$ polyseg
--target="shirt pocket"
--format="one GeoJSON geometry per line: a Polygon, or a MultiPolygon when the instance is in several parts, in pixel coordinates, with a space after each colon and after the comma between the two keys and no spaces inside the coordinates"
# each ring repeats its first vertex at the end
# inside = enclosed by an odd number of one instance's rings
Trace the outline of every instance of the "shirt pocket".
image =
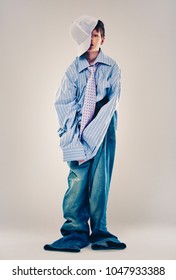
{"type": "Polygon", "coordinates": [[[99,81],[97,85],[97,101],[99,101],[104,98],[104,97],[108,95],[109,90],[110,86],[110,82],[106,80],[101,80],[103,81],[99,81]]]}

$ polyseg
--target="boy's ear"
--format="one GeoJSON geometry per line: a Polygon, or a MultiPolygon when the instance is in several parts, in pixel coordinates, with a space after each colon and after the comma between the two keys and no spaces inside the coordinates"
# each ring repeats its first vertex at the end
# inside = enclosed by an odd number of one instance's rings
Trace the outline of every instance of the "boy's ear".
{"type": "Polygon", "coordinates": [[[101,41],[101,46],[103,44],[105,40],[105,36],[104,36],[101,41]]]}

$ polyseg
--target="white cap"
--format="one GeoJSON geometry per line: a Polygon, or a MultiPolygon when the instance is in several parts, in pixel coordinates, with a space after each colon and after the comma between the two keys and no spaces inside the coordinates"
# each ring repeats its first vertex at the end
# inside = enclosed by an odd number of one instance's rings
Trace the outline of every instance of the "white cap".
{"type": "Polygon", "coordinates": [[[88,50],[90,46],[91,42],[91,34],[98,22],[98,21],[99,20],[94,17],[86,15],[84,15],[80,17],[72,22],[70,29],[70,33],[75,42],[77,43],[78,47],[78,56],[80,56],[88,50]]]}

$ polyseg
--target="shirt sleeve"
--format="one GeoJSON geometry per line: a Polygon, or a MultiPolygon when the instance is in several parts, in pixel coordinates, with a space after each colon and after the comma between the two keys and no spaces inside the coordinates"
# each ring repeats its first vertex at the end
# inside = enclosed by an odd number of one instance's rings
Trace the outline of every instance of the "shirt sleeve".
{"type": "Polygon", "coordinates": [[[82,159],[85,160],[85,154],[84,147],[79,138],[79,131],[77,115],[78,108],[78,104],[76,98],[77,87],[75,83],[71,79],[66,72],[65,76],[63,78],[60,86],[57,92],[56,97],[55,103],[54,103],[58,118],[60,126],[58,133],[60,137],[60,146],[63,151],[63,160],[66,161],[82,159]]]}
{"type": "Polygon", "coordinates": [[[85,129],[83,132],[82,137],[83,145],[84,143],[85,142],[87,146],[88,144],[89,150],[94,156],[96,154],[104,138],[109,126],[111,120],[113,115],[115,112],[120,98],[121,84],[120,80],[121,76],[121,71],[117,64],[115,63],[112,67],[112,69],[110,79],[110,83],[111,85],[108,94],[108,101],[99,111],[97,115],[89,124],[85,129]]]}

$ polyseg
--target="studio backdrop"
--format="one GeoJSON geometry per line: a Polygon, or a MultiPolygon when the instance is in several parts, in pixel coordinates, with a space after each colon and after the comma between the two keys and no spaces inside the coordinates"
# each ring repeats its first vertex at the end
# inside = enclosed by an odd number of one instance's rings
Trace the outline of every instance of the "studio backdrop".
{"type": "Polygon", "coordinates": [[[68,166],[63,161],[57,131],[59,126],[54,106],[55,96],[65,71],[77,54],[76,46],[69,34],[69,27],[72,21],[81,15],[86,14],[99,18],[105,23],[106,37],[102,50],[117,61],[121,69],[122,79],[121,97],[118,107],[119,118],[118,122],[116,156],[114,170],[109,198],[108,219],[110,226],[115,226],[143,224],[175,225],[176,202],[175,204],[176,190],[175,186],[176,178],[176,127],[175,123],[176,115],[176,85],[175,81],[176,65],[176,22],[175,18],[176,2],[172,0],[103,0],[99,1],[71,0],[60,1],[56,0],[0,0],[1,56],[1,107],[0,111],[1,131],[1,187],[0,218],[2,227],[10,230],[14,228],[46,228],[52,231],[58,229],[63,222],[62,213],[62,200],[67,187],[68,166]]]}

